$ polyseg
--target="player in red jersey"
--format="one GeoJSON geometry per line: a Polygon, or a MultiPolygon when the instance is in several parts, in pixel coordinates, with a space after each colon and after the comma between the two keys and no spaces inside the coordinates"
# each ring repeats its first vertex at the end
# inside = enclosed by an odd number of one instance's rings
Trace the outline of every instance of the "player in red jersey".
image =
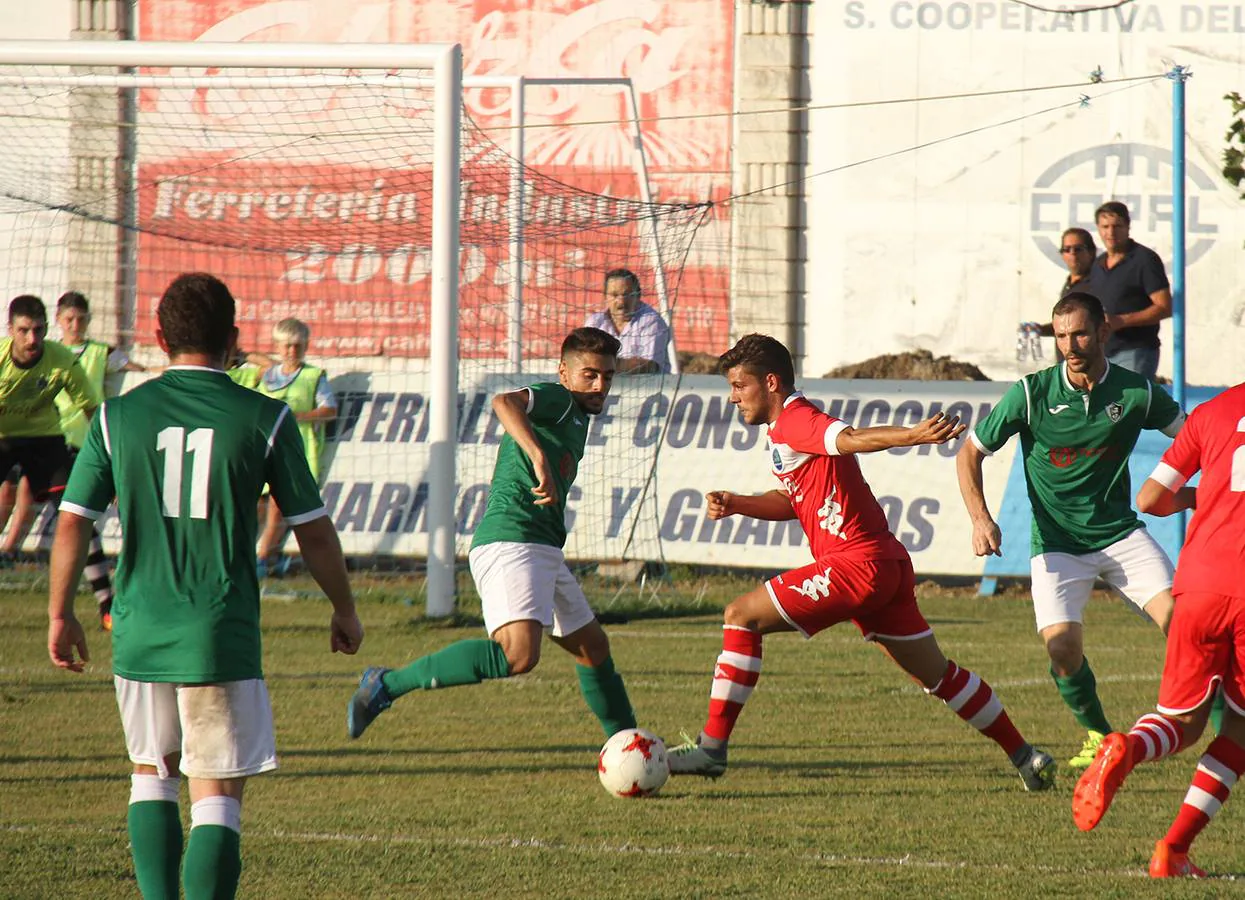
{"type": "Polygon", "coordinates": [[[722,490],[708,494],[711,520],[735,514],[775,521],[798,518],[809,540],[814,562],[776,577],[731,603],[725,611],[723,648],[713,675],[708,719],[698,739],[669,750],[671,774],[696,774],[716,778],[726,771],[729,735],[760,674],[763,634],[796,630],[807,638],[835,624],[851,620],[867,640],[876,641],[899,666],[965,720],[1001,746],[1019,772],[1027,790],[1042,790],[1052,785],[1056,767],[1051,757],[1024,741],[987,682],[945,658],[916,602],[914,571],[906,548],[889,532],[887,521],[853,454],[897,447],[946,442],[960,435],[965,427],[939,413],[911,428],[883,427],[856,429],[824,413],[794,389],[794,370],[789,350],[771,336],[746,335],[719,360],[730,387],[730,398],[749,425],[767,424],[773,471],[783,488],[756,496],[739,496],[722,490]]]}
{"type": "Polygon", "coordinates": [[[1167,639],[1167,652],[1156,712],[1142,716],[1128,733],[1109,734],[1074,790],[1073,817],[1079,829],[1090,831],[1102,818],[1133,766],[1162,758],[1194,744],[1203,732],[1216,690],[1222,687],[1226,702],[1221,730],[1200,760],[1190,788],[1168,834],[1157,843],[1150,865],[1151,877],[1198,876],[1205,874],[1188,860],[1189,846],[1227,799],[1233,785],[1245,771],[1245,573],[1245,384],[1238,385],[1197,407],[1137,496],[1139,510],[1163,517],[1185,509],[1196,509],[1176,568],[1173,591],[1176,600],[1167,639]],[[1186,484],[1199,470],[1203,473],[1196,489],[1186,484]]]}

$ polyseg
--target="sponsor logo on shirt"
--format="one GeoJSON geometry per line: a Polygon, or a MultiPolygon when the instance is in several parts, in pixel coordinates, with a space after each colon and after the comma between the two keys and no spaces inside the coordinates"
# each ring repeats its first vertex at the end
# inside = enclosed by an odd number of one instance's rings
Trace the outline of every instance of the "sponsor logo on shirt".
{"type": "Polygon", "coordinates": [[[774,447],[772,453],[773,465],[774,471],[781,472],[783,469],[783,463],[781,454],[777,447],[774,447]]]}
{"type": "Polygon", "coordinates": [[[815,574],[809,578],[805,579],[801,585],[790,585],[791,589],[805,598],[815,602],[830,595],[830,576],[832,568],[828,565],[821,574],[815,574]]]}
{"type": "Polygon", "coordinates": [[[841,505],[834,498],[838,487],[834,487],[826,498],[818,512],[819,523],[820,527],[832,536],[836,536],[842,539],[846,539],[842,532],[844,519],[841,505]]]}
{"type": "Polygon", "coordinates": [[[1051,464],[1059,468],[1065,468],[1070,466],[1079,459],[1091,459],[1101,456],[1111,459],[1118,457],[1118,448],[1111,446],[1104,447],[1072,448],[1051,448],[1048,453],[1051,464]]]}

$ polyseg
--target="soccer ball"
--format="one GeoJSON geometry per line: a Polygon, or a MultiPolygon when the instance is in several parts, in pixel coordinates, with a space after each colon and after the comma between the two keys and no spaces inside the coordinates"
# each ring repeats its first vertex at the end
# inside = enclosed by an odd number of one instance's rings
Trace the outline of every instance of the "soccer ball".
{"type": "Polygon", "coordinates": [[[598,772],[601,783],[611,795],[621,798],[639,798],[653,795],[664,785],[669,775],[665,744],[657,736],[643,729],[633,728],[620,731],[610,737],[600,751],[598,763],[598,772]]]}

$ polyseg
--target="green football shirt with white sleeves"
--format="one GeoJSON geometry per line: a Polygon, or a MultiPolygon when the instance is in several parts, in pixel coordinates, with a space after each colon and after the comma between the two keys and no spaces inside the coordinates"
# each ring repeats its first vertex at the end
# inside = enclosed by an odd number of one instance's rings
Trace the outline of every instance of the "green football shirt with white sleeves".
{"type": "Polygon", "coordinates": [[[1078,389],[1069,382],[1064,363],[1023,377],[1011,386],[991,412],[970,434],[975,445],[988,456],[1001,449],[1013,435],[1020,435],[1027,490],[1032,508],[1031,555],[1053,552],[1081,555],[1101,550],[1144,526],[1132,506],[1128,459],[1143,429],[1156,429],[1174,437],[1185,418],[1176,401],[1142,375],[1108,363],[1106,372],[1090,393],[1078,389]]]}
{"type": "Polygon", "coordinates": [[[205,684],[262,677],[259,591],[256,569],[257,500],[266,483],[289,524],[298,525],[327,514],[309,469],[297,425],[287,405],[236,384],[221,370],[175,365],[159,377],[101,405],[67,483],[61,509],[95,520],[115,497],[124,540],[117,564],[112,638],[114,674],[136,681],[205,684]]]}

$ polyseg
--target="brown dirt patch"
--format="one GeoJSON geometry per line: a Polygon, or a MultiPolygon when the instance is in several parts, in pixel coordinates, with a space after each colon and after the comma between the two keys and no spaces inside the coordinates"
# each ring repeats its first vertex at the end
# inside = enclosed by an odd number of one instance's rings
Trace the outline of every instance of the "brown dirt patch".
{"type": "Polygon", "coordinates": [[[840,366],[829,371],[822,377],[830,379],[883,379],[929,381],[990,381],[988,377],[973,364],[954,360],[947,356],[935,357],[927,349],[902,353],[881,355],[862,362],[840,366]]]}
{"type": "Polygon", "coordinates": [[[681,373],[686,374],[719,374],[719,359],[717,355],[702,352],[684,351],[678,351],[677,355],[681,373]]]}

